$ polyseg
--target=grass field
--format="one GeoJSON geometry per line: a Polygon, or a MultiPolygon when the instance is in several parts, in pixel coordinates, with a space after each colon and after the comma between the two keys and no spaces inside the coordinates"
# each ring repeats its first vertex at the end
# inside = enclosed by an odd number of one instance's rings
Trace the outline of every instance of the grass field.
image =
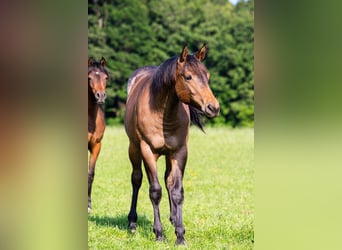
{"type": "MultiPolygon", "coordinates": [[[[188,160],[183,181],[184,189],[183,220],[186,232],[185,237],[187,244],[185,248],[190,249],[236,249],[247,250],[253,248],[254,230],[253,226],[254,208],[254,133],[253,129],[206,128],[206,134],[202,133],[197,127],[192,127],[190,132],[188,160]]],[[[131,168],[127,152],[128,140],[123,127],[107,127],[101,152],[97,163],[92,198],[93,211],[88,217],[88,249],[177,249],[174,245],[176,238],[173,227],[169,221],[169,205],[165,186],[163,181],[164,171],[164,157],[160,158],[158,162],[159,179],[163,189],[163,194],[160,206],[161,221],[163,225],[164,242],[154,242],[153,225],[153,211],[148,192],[148,183],[145,173],[139,195],[137,208],[138,218],[137,233],[131,234],[127,229],[127,215],[129,210],[131,197],[131,185],[130,180],[131,168]]]]}

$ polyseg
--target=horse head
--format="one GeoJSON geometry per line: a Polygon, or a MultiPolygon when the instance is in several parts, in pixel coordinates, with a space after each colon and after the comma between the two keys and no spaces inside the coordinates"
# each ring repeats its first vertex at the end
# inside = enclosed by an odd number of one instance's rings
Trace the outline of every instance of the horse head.
{"type": "Polygon", "coordinates": [[[176,80],[175,87],[178,98],[184,103],[191,105],[203,112],[203,114],[210,118],[212,118],[218,115],[220,110],[219,104],[217,100],[213,94],[211,89],[209,85],[209,81],[210,75],[207,69],[202,62],[205,57],[207,49],[204,43],[200,50],[193,55],[188,54],[188,50],[186,45],[184,46],[182,51],[179,57],[177,62],[176,75],[176,80]]]}
{"type": "Polygon", "coordinates": [[[106,96],[106,91],[105,93],[106,86],[106,82],[108,78],[108,73],[105,68],[106,62],[106,60],[102,57],[100,61],[101,62],[96,62],[92,57],[88,59],[88,85],[94,96],[98,104],[102,104],[105,102],[106,96]]]}

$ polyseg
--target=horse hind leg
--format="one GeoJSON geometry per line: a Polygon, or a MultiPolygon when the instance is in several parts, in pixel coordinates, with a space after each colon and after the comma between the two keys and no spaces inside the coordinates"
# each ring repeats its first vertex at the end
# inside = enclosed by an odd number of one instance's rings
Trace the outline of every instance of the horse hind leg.
{"type": "Polygon", "coordinates": [[[128,228],[133,234],[136,230],[137,214],[136,209],[139,190],[141,186],[143,175],[142,176],[141,162],[142,160],[141,155],[139,149],[132,144],[130,144],[129,147],[129,156],[132,166],[131,182],[132,186],[132,197],[130,211],[128,215],[128,222],[129,220],[128,228]]]}
{"type": "Polygon", "coordinates": [[[88,212],[89,214],[92,210],[91,199],[92,186],[94,178],[95,173],[95,169],[96,161],[98,157],[101,147],[101,143],[98,143],[94,145],[90,148],[90,151],[89,165],[88,172],[88,212]]]}

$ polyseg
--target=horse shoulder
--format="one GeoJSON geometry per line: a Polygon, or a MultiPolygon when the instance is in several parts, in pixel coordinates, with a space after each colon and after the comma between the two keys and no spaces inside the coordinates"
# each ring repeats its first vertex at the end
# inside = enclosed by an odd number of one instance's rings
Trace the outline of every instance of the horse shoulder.
{"type": "Polygon", "coordinates": [[[157,115],[156,114],[152,114],[149,110],[143,111],[143,109],[142,109],[138,117],[138,121],[137,126],[138,132],[141,138],[147,142],[151,147],[152,148],[156,150],[161,148],[164,147],[165,143],[165,139],[163,133],[162,119],[157,115]]]}

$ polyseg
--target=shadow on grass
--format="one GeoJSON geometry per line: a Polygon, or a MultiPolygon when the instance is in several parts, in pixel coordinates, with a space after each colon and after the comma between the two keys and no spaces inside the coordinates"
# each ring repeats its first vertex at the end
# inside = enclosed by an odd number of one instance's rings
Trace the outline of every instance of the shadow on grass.
{"type": "MultiPolygon", "coordinates": [[[[97,216],[89,215],[88,216],[88,221],[92,221],[93,222],[98,226],[111,227],[115,227],[121,230],[125,231],[129,231],[128,228],[128,222],[127,215],[123,214],[115,217],[101,216],[95,215],[97,216]]],[[[138,216],[137,225],[137,231],[141,232],[143,234],[148,234],[152,231],[153,225],[154,224],[143,215],[138,216]]]]}

